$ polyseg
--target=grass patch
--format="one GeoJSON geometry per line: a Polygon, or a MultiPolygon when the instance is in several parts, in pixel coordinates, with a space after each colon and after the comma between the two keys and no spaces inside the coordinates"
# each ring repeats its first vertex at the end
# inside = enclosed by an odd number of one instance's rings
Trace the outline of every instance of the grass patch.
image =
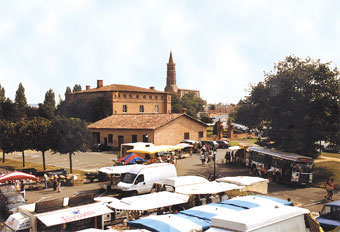
{"type": "Polygon", "coordinates": [[[322,152],[321,155],[322,156],[334,158],[339,158],[340,160],[340,154],[338,153],[332,153],[326,152],[322,152]]]}
{"type": "MultiPolygon", "coordinates": [[[[22,167],[22,161],[7,159],[6,157],[5,162],[6,163],[3,163],[3,159],[1,157],[0,162],[1,167],[7,170],[13,171],[15,170],[19,170],[29,168],[35,168],[38,172],[43,171],[43,165],[41,164],[33,163],[25,161],[25,167],[22,167]]],[[[79,178],[78,179],[81,183],[84,178],[85,178],[85,174],[86,172],[79,170],[74,169],[72,170],[74,175],[78,175],[79,178]]],[[[61,169],[61,167],[59,167],[51,165],[46,165],[46,171],[61,169]]],[[[70,172],[69,168],[64,168],[66,169],[68,174],[70,173],[70,172]]]]}
{"type": "Polygon", "coordinates": [[[327,161],[323,162],[319,162],[315,163],[314,174],[314,178],[313,182],[316,184],[325,184],[327,180],[329,177],[333,177],[335,180],[335,184],[339,184],[340,176],[340,165],[338,164],[336,164],[336,166],[334,161],[327,161]]]}
{"type": "Polygon", "coordinates": [[[252,145],[258,140],[256,139],[251,139],[245,138],[243,139],[234,139],[230,140],[230,139],[228,140],[231,146],[238,146],[239,144],[243,144],[252,145]]]}

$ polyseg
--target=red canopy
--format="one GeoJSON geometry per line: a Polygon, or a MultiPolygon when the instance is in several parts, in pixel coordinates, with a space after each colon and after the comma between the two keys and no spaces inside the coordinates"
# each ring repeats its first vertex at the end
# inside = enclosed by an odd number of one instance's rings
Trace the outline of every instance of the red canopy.
{"type": "Polygon", "coordinates": [[[37,180],[37,177],[33,175],[18,171],[14,171],[0,176],[0,182],[3,182],[17,180],[29,179],[33,180],[37,180]]]}

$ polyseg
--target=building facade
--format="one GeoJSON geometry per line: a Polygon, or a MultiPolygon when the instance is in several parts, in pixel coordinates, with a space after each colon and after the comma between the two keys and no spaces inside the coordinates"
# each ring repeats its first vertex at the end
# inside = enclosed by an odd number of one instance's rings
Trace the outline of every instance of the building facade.
{"type": "Polygon", "coordinates": [[[141,142],[148,142],[153,143],[156,145],[174,145],[178,144],[183,140],[187,139],[199,141],[202,140],[206,137],[206,124],[185,114],[139,114],[131,115],[125,114],[127,115],[113,115],[89,125],[88,128],[93,134],[96,139],[95,143],[105,144],[117,150],[120,150],[120,145],[124,143],[141,142]]]}
{"type": "Polygon", "coordinates": [[[164,91],[169,93],[172,94],[176,94],[182,97],[186,94],[190,92],[191,92],[195,93],[196,97],[200,97],[200,91],[196,90],[188,89],[181,89],[177,87],[176,78],[176,69],[175,67],[176,65],[173,60],[172,52],[170,52],[169,62],[167,64],[167,72],[166,85],[164,91]]]}
{"type": "Polygon", "coordinates": [[[169,93],[161,91],[157,91],[153,86],[148,89],[129,85],[113,84],[105,86],[103,84],[103,80],[97,80],[97,87],[91,89],[90,86],[86,86],[86,89],[81,91],[76,92],[69,95],[69,99],[72,101],[77,100],[85,101],[94,98],[98,97],[102,97],[111,104],[111,114],[119,114],[158,113],[164,114],[165,113],[171,113],[171,96],[169,93]]]}

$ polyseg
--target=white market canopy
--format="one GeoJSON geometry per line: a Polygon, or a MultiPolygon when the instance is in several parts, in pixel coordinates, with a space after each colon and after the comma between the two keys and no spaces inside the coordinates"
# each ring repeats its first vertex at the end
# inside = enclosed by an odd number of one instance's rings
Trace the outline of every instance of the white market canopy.
{"type": "Polygon", "coordinates": [[[152,193],[131,197],[127,197],[120,200],[117,199],[108,205],[110,207],[118,210],[141,211],[151,210],[174,205],[183,204],[189,201],[189,196],[184,195],[170,192],[163,191],[163,192],[152,193]]]}
{"type": "Polygon", "coordinates": [[[233,184],[217,182],[213,181],[214,182],[210,182],[198,184],[189,185],[177,187],[175,190],[176,193],[187,194],[185,195],[205,194],[216,194],[232,190],[238,190],[243,188],[244,187],[233,184]]]}
{"type": "Polygon", "coordinates": [[[126,152],[128,153],[145,154],[151,154],[163,152],[167,152],[171,151],[180,150],[184,149],[184,147],[180,145],[174,145],[176,146],[170,145],[159,145],[161,146],[147,147],[142,147],[134,149],[131,149],[126,152]]]}
{"type": "Polygon", "coordinates": [[[241,149],[241,147],[237,146],[232,146],[227,149],[227,150],[231,151],[235,151],[241,149]]]}
{"type": "Polygon", "coordinates": [[[260,178],[260,177],[242,176],[236,176],[234,177],[226,177],[220,178],[216,180],[217,182],[230,183],[242,186],[247,186],[255,184],[262,182],[264,182],[268,183],[269,181],[268,179],[260,178]]]}
{"type": "Polygon", "coordinates": [[[136,167],[141,165],[135,164],[137,165],[125,165],[117,166],[103,167],[98,170],[100,172],[108,174],[123,174],[128,172],[131,168],[136,167]]]}
{"type": "Polygon", "coordinates": [[[185,186],[189,185],[198,184],[208,183],[209,181],[206,179],[202,177],[198,176],[176,176],[178,177],[174,177],[166,179],[164,184],[172,186],[176,188],[181,186],[185,186]]]}
{"type": "Polygon", "coordinates": [[[110,213],[113,213],[113,211],[101,203],[93,203],[91,204],[84,205],[73,207],[72,207],[65,209],[58,210],[51,212],[39,214],[36,215],[38,219],[42,222],[48,227],[52,226],[71,222],[94,217],[110,213]]]}

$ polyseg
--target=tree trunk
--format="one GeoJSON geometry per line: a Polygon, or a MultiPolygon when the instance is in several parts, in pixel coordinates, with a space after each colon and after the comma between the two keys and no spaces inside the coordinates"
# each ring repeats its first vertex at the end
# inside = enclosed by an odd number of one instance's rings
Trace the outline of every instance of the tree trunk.
{"type": "Polygon", "coordinates": [[[25,167],[25,160],[24,151],[22,151],[22,155],[23,163],[23,167],[25,167]]]}
{"type": "Polygon", "coordinates": [[[72,153],[69,153],[70,169],[70,173],[72,174],[72,153]]]}
{"type": "Polygon", "coordinates": [[[42,151],[43,165],[43,170],[45,171],[46,170],[45,163],[45,151],[42,151]]]}
{"type": "Polygon", "coordinates": [[[5,152],[3,150],[3,163],[5,163],[5,152]]]}

